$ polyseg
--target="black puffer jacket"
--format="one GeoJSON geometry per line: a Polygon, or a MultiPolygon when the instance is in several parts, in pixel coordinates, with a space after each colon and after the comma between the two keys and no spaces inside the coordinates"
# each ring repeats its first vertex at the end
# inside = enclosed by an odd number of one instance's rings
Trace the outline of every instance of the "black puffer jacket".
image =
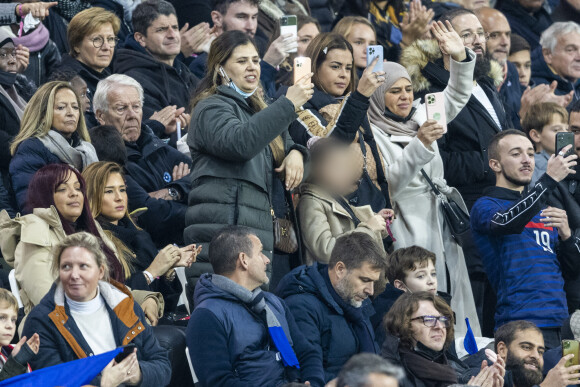
{"type": "Polygon", "coordinates": [[[189,281],[195,282],[200,273],[211,272],[211,267],[208,263],[207,246],[216,232],[227,225],[243,225],[254,229],[264,246],[264,253],[271,258],[274,245],[272,217],[270,213],[271,180],[275,163],[268,143],[282,134],[286,155],[295,145],[288,135],[287,128],[296,118],[293,104],[286,97],[282,97],[263,110],[256,113],[240,95],[226,86],[218,86],[218,93],[199,102],[192,113],[192,125],[188,139],[193,161],[191,174],[192,186],[186,216],[186,226],[184,238],[186,244],[195,243],[204,245],[202,252],[197,261],[187,272],[189,281]]]}
{"type": "Polygon", "coordinates": [[[339,9],[336,8],[336,3],[340,3],[342,1],[334,0],[309,0],[309,5],[312,17],[316,18],[319,22],[321,26],[322,32],[328,32],[332,29],[336,15],[339,9]]]}
{"type": "MultiPolygon", "coordinates": [[[[482,194],[483,188],[495,185],[495,177],[488,164],[487,148],[493,136],[503,129],[511,128],[511,122],[508,117],[496,88],[503,79],[502,68],[493,60],[489,77],[476,80],[491,102],[501,124],[501,130],[497,125],[485,108],[473,95],[462,110],[448,126],[448,132],[438,141],[440,153],[443,160],[445,171],[445,178],[450,186],[456,187],[462,195],[469,210],[482,194]]],[[[449,78],[449,72],[443,68],[442,54],[435,40],[419,40],[403,51],[401,58],[401,64],[407,68],[411,77],[416,98],[422,98],[426,93],[442,92],[447,85],[449,78]]]]}
{"type": "Polygon", "coordinates": [[[23,74],[28,78],[28,80],[33,81],[35,85],[39,86],[47,82],[49,74],[58,69],[61,61],[61,54],[53,41],[49,40],[45,47],[39,51],[30,53],[29,65],[23,74]]]}

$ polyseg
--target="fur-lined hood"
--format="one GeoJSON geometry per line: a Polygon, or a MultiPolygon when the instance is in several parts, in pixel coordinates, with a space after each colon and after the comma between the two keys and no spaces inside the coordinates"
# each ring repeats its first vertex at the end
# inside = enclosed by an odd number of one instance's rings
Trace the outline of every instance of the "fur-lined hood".
{"type": "MultiPolygon", "coordinates": [[[[432,85],[430,81],[423,75],[422,70],[426,66],[428,62],[434,62],[443,57],[436,40],[417,40],[410,46],[404,49],[401,54],[400,62],[407,70],[411,78],[412,84],[415,92],[425,91],[430,89],[432,85]]],[[[502,66],[492,59],[491,64],[491,68],[488,75],[493,81],[496,88],[504,81],[502,66]]]]}

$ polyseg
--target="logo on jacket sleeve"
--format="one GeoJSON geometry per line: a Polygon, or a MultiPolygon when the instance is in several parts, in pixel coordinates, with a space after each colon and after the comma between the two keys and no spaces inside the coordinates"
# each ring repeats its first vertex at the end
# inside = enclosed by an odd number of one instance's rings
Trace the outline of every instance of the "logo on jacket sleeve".
{"type": "Polygon", "coordinates": [[[168,172],[164,172],[163,177],[164,181],[167,183],[171,182],[172,181],[172,177],[170,173],[168,172]]]}

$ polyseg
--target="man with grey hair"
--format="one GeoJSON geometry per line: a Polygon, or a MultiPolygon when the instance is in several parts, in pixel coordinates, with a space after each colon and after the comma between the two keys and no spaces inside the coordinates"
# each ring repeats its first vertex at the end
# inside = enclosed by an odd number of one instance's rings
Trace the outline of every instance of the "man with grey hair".
{"type": "MultiPolygon", "coordinates": [[[[114,127],[120,133],[127,152],[127,159],[124,166],[127,174],[136,184],[127,184],[130,211],[145,207],[149,210],[139,217],[139,224],[149,232],[158,246],[164,246],[169,243],[182,243],[185,224],[186,201],[190,190],[190,183],[188,178],[191,159],[168,145],[153,134],[152,130],[142,122],[143,90],[140,84],[131,77],[120,74],[114,74],[99,82],[93,100],[93,107],[95,115],[100,124],[114,127]]],[[[92,141],[111,142],[110,138],[101,139],[99,126],[91,131],[92,141]]],[[[117,161],[104,158],[102,154],[98,154],[101,161],[117,161]]]]}
{"type": "Polygon", "coordinates": [[[574,22],[557,22],[544,31],[541,36],[540,43],[541,47],[537,48],[532,54],[532,80],[537,84],[550,84],[557,81],[557,86],[555,92],[558,95],[568,95],[572,100],[576,100],[580,99],[580,25],[574,22]]]}
{"type": "Polygon", "coordinates": [[[393,365],[378,355],[367,353],[362,353],[353,356],[343,367],[340,372],[335,387],[398,387],[400,380],[404,378],[404,372],[400,367],[393,365]]]}

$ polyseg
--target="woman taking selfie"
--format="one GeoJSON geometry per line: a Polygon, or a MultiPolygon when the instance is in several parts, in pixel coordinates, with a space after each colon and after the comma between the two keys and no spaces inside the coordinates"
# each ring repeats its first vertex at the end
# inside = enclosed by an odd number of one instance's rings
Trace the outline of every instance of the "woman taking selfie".
{"type": "Polygon", "coordinates": [[[376,145],[367,117],[370,96],[385,80],[385,73],[372,71],[378,60],[377,57],[364,72],[357,85],[352,46],[340,35],[332,33],[323,33],[313,39],[306,51],[306,55],[311,58],[313,76],[312,80],[315,86],[314,96],[298,114],[299,118],[291,125],[290,134],[295,142],[306,146],[312,138],[326,137],[330,136],[350,144],[357,156],[354,161],[358,167],[357,183],[353,183],[348,198],[351,204],[357,206],[370,205],[374,211],[378,212],[389,205],[387,185],[379,151],[376,145]]]}
{"type": "MultiPolygon", "coordinates": [[[[254,229],[263,244],[264,253],[271,258],[274,247],[274,231],[272,214],[272,185],[275,171],[280,176],[286,190],[292,190],[302,181],[304,166],[303,148],[294,145],[288,134],[287,128],[297,117],[296,111],[311,98],[313,92],[309,74],[287,90],[286,94],[268,106],[263,99],[259,84],[260,74],[260,59],[255,44],[247,34],[239,31],[227,31],[212,42],[208,62],[208,73],[199,86],[197,97],[193,100],[192,125],[188,139],[193,162],[191,170],[192,188],[189,198],[184,237],[186,243],[209,243],[216,231],[226,225],[243,225],[254,229]]],[[[196,263],[193,268],[208,271],[212,266],[201,267],[196,263]]],[[[204,246],[201,257],[206,258],[204,246]]]]}
{"type": "MultiPolygon", "coordinates": [[[[413,88],[410,77],[405,68],[397,63],[387,62],[383,67],[387,75],[387,81],[377,89],[370,99],[369,118],[374,136],[383,157],[392,205],[397,219],[391,228],[397,240],[393,244],[395,249],[416,245],[431,251],[437,256],[438,290],[451,294],[452,298],[451,306],[457,314],[457,334],[466,334],[465,316],[469,318],[476,337],[480,332],[475,306],[462,248],[453,237],[441,208],[441,199],[433,193],[428,182],[422,175],[422,170],[448,199],[456,202],[467,212],[461,195],[444,180],[443,163],[438,150],[437,141],[444,133],[443,127],[435,121],[427,120],[426,106],[413,98],[413,88]]],[[[443,93],[441,106],[445,111],[447,122],[452,121],[470,99],[473,80],[473,71],[475,64],[475,52],[465,48],[461,39],[450,24],[445,25],[439,22],[432,26],[433,36],[438,40],[441,50],[451,56],[449,84],[443,93]]]]}
{"type": "Polygon", "coordinates": [[[11,145],[10,150],[13,155],[9,168],[13,187],[19,207],[24,210],[30,181],[35,173],[45,165],[59,163],[68,164],[81,171],[91,163],[98,161],[96,152],[90,141],[83,115],[80,110],[81,102],[71,85],[67,82],[55,82],[47,82],[37,90],[24,111],[21,123],[21,128],[11,145]]]}
{"type": "Polygon", "coordinates": [[[124,175],[120,166],[112,162],[98,162],[90,165],[83,173],[87,186],[87,197],[93,216],[110,237],[118,252],[125,256],[127,261],[131,262],[130,276],[125,283],[132,289],[146,290],[162,293],[165,303],[165,314],[175,312],[182,290],[182,285],[176,277],[175,267],[189,267],[195,260],[198,250],[194,245],[179,248],[173,245],[169,245],[158,251],[150,235],[145,231],[137,227],[129,215],[128,208],[128,199],[124,175]]]}
{"type": "Polygon", "coordinates": [[[167,351],[162,348],[153,333],[153,329],[145,322],[145,316],[142,310],[134,300],[128,288],[118,282],[110,279],[107,258],[101,248],[101,242],[94,235],[84,232],[68,236],[56,245],[51,267],[52,274],[57,278],[46,295],[32,311],[26,320],[23,332],[38,332],[41,337],[39,353],[32,362],[33,368],[38,369],[60,364],[110,351],[120,346],[130,344],[134,345],[134,351],[117,364],[113,359],[95,380],[90,383],[104,387],[115,387],[120,385],[148,387],[166,386],[171,379],[171,369],[167,351]]]}
{"type": "MultiPolygon", "coordinates": [[[[40,169],[31,180],[28,193],[27,208],[30,214],[10,219],[5,211],[0,214],[0,244],[4,258],[15,270],[15,275],[20,287],[20,294],[27,314],[33,306],[37,305],[49,290],[54,280],[50,268],[53,261],[52,248],[69,235],[83,231],[90,233],[99,239],[110,269],[112,278],[122,284],[130,274],[130,262],[126,261],[123,256],[117,256],[114,244],[106,236],[98,224],[94,221],[86,196],[86,186],[81,174],[73,168],[65,164],[51,164],[40,169]]],[[[135,291],[148,318],[154,324],[158,321],[159,311],[163,309],[163,303],[161,298],[158,306],[157,294],[149,292],[135,291]]]]}

